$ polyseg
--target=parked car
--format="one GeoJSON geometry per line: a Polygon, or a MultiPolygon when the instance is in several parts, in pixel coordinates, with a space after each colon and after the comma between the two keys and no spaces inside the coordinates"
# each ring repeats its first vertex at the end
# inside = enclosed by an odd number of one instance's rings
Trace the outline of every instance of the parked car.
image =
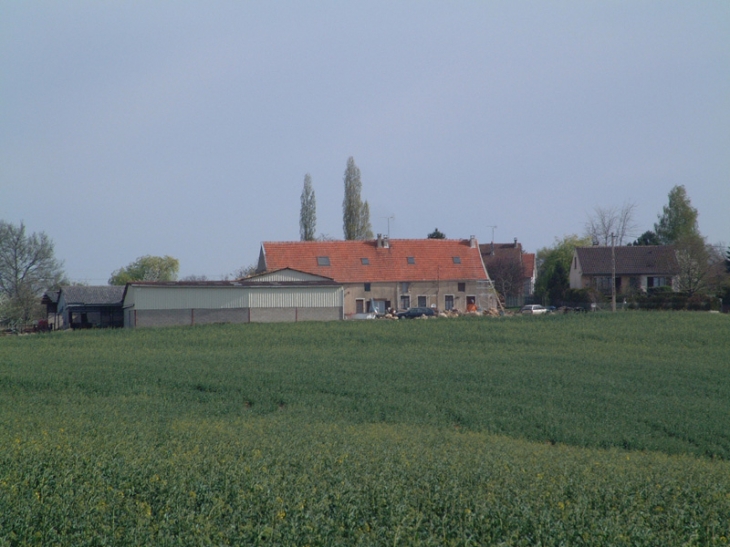
{"type": "Polygon", "coordinates": [[[522,314],[544,314],[548,312],[546,308],[541,305],[533,304],[523,306],[520,310],[522,314]]]}
{"type": "Polygon", "coordinates": [[[432,308],[424,307],[415,307],[402,312],[397,313],[396,315],[399,319],[406,318],[415,318],[423,316],[435,316],[435,312],[432,308]]]}

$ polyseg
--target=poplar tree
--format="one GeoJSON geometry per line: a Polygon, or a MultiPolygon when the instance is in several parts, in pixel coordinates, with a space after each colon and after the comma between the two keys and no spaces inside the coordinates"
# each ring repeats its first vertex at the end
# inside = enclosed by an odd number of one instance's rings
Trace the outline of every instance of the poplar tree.
{"type": "Polygon", "coordinates": [[[301,241],[312,241],[315,239],[316,225],[316,204],[315,193],[312,186],[311,176],[307,173],[304,178],[304,184],[301,196],[300,223],[300,237],[301,241]]]}
{"type": "Polygon", "coordinates": [[[344,239],[349,240],[359,240],[372,238],[373,236],[369,215],[369,206],[367,200],[363,203],[361,199],[361,192],[362,186],[359,169],[355,163],[353,157],[349,157],[344,177],[343,222],[344,239]]]}

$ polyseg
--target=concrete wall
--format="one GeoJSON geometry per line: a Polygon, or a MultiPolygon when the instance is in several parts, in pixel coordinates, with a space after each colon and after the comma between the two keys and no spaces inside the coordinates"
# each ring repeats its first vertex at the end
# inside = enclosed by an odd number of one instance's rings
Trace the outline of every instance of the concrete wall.
{"type": "Polygon", "coordinates": [[[158,327],[196,325],[219,323],[279,322],[310,321],[326,321],[342,319],[340,307],[331,308],[246,308],[224,309],[191,309],[169,310],[125,310],[125,327],[158,327]]]}

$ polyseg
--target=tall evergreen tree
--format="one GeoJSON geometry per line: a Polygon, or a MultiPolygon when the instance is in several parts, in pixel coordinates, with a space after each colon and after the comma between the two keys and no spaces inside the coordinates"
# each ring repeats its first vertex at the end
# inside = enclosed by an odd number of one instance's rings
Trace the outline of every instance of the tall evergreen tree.
{"type": "Polygon", "coordinates": [[[355,163],[353,157],[349,157],[344,177],[343,222],[344,239],[349,240],[367,239],[373,237],[369,216],[369,206],[367,202],[362,203],[361,196],[361,192],[362,186],[359,169],[355,163]]]}
{"type": "Polygon", "coordinates": [[[692,205],[689,197],[683,185],[679,185],[672,188],[668,196],[668,204],[664,206],[662,214],[658,216],[658,221],[654,226],[654,230],[660,242],[666,245],[673,244],[683,238],[690,236],[700,236],[697,220],[698,216],[698,211],[692,205]]]}
{"type": "Polygon", "coordinates": [[[315,193],[312,186],[311,176],[307,173],[304,178],[304,184],[301,196],[300,223],[300,237],[301,241],[312,241],[315,239],[316,225],[316,204],[315,193]]]}

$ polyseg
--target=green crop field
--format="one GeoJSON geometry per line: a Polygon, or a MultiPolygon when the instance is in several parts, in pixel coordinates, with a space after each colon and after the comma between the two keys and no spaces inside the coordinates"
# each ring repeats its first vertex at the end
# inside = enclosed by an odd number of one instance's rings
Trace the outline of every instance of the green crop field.
{"type": "Polygon", "coordinates": [[[631,313],[558,316],[282,324],[223,325],[153,330],[88,331],[0,338],[0,546],[41,545],[601,545],[727,545],[730,538],[730,317],[713,313],[631,313]]]}

